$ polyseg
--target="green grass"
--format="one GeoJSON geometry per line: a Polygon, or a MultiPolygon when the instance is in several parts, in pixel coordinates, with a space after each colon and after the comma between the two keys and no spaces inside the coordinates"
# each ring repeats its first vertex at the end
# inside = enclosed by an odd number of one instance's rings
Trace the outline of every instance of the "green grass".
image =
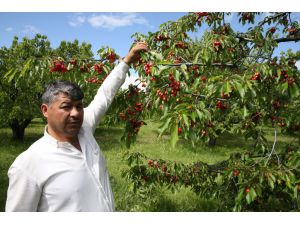
{"type": "MultiPolygon", "coordinates": [[[[123,132],[123,127],[105,127],[101,126],[96,129],[95,136],[106,158],[112,184],[116,205],[116,211],[215,211],[218,203],[210,200],[201,199],[193,192],[187,188],[182,187],[173,192],[164,188],[160,188],[145,201],[138,196],[131,194],[128,188],[129,182],[120,176],[122,171],[127,168],[126,163],[122,160],[124,153],[128,150],[120,140],[123,132]]],[[[139,151],[151,158],[173,160],[184,163],[189,163],[197,161],[203,161],[211,164],[228,158],[231,153],[246,150],[252,146],[251,140],[247,142],[241,137],[226,135],[217,140],[217,145],[212,148],[200,143],[194,149],[188,141],[181,140],[173,150],[169,143],[169,136],[165,135],[158,139],[157,136],[157,123],[149,121],[147,126],[142,127],[136,142],[129,151],[134,152],[139,151]]],[[[41,120],[35,119],[26,130],[24,142],[12,142],[10,129],[4,128],[0,128],[0,210],[4,211],[5,208],[6,194],[8,184],[7,171],[13,161],[21,152],[25,150],[36,140],[43,135],[44,124],[41,120]]],[[[278,134],[278,140],[277,145],[282,145],[291,139],[291,137],[283,136],[278,134]]],[[[274,138],[272,129],[265,129],[268,133],[267,137],[269,142],[271,146],[274,138]]]]}

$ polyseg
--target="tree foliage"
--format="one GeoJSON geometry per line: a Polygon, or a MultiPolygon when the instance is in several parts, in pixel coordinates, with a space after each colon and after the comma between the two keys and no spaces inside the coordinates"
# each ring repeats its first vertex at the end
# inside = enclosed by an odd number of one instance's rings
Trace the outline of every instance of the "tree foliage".
{"type": "Polygon", "coordinates": [[[298,21],[292,21],[290,13],[273,13],[259,21],[260,13],[238,13],[240,23],[248,28],[245,32],[235,31],[231,25],[225,22],[225,13],[207,13],[199,12],[186,15],[174,22],[170,21],[161,25],[159,31],[145,35],[135,33],[134,37],[139,40],[145,40],[150,46],[151,52],[144,54],[143,58],[135,67],[139,74],[141,83],[146,83],[146,97],[143,102],[145,109],[149,109],[153,115],[158,115],[161,125],[159,131],[161,135],[170,133],[170,139],[173,146],[182,138],[195,144],[201,141],[214,146],[223,134],[241,135],[253,141],[253,148],[248,150],[241,149],[242,154],[234,155],[217,165],[208,165],[202,162],[186,165],[161,159],[152,159],[133,153],[127,157],[129,168],[123,175],[132,181],[136,192],[153,188],[153,184],[166,186],[172,189],[177,184],[188,186],[201,196],[208,198],[220,199],[223,204],[220,210],[248,211],[281,210],[299,210],[299,180],[300,132],[299,101],[300,75],[298,69],[295,65],[300,55],[299,48],[294,52],[289,50],[277,56],[273,53],[280,43],[300,40],[298,21]],[[281,150],[277,146],[277,132],[288,133],[296,138],[281,150]],[[265,134],[265,127],[271,127],[274,132],[274,141],[272,145],[268,144],[265,134]],[[200,38],[192,38],[193,34],[202,26],[206,26],[206,29],[200,38]],[[278,207],[269,207],[275,201],[278,207]]]}

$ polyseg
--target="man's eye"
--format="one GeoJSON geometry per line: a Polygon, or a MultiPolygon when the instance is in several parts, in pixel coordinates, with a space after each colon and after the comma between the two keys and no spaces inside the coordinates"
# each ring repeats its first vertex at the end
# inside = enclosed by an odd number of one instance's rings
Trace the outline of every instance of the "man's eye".
{"type": "Polygon", "coordinates": [[[70,109],[72,107],[68,106],[63,106],[60,108],[65,109],[70,109]]]}

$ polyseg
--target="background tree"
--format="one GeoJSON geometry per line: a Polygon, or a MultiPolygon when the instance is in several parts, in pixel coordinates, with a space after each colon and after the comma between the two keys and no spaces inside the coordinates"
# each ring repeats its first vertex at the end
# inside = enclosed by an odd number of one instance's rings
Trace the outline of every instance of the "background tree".
{"type": "Polygon", "coordinates": [[[25,38],[19,43],[17,37],[15,37],[10,48],[2,47],[0,51],[1,74],[0,87],[0,99],[1,125],[8,125],[12,130],[14,139],[18,140],[22,140],[24,136],[24,131],[25,129],[32,119],[38,115],[39,109],[37,104],[40,100],[44,82],[44,78],[48,72],[48,68],[44,65],[44,61],[42,59],[51,54],[50,44],[46,37],[38,34],[34,39],[30,40],[25,38]]]}
{"type": "MultiPolygon", "coordinates": [[[[67,79],[72,80],[78,83],[85,89],[87,73],[90,74],[90,62],[93,55],[91,49],[91,45],[84,43],[80,45],[76,39],[73,43],[62,41],[60,45],[57,49],[52,49],[46,36],[38,34],[32,39],[25,38],[19,43],[17,36],[14,39],[10,48],[2,47],[0,51],[0,61],[1,65],[0,72],[1,76],[0,87],[0,98],[1,126],[9,126],[12,130],[14,140],[23,140],[25,129],[32,119],[41,115],[39,108],[41,102],[41,98],[45,85],[50,81],[54,79],[67,79]]],[[[90,100],[90,91],[87,90],[87,101],[90,100]]]]}

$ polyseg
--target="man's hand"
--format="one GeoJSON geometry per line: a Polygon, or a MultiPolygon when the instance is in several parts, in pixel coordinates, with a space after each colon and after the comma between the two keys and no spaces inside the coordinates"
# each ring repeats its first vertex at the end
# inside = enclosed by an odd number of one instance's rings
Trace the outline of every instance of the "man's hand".
{"type": "Polygon", "coordinates": [[[144,51],[148,51],[148,46],[146,42],[137,42],[131,49],[127,55],[127,56],[124,57],[123,61],[129,65],[132,63],[136,62],[140,57],[140,52],[144,51]]]}

